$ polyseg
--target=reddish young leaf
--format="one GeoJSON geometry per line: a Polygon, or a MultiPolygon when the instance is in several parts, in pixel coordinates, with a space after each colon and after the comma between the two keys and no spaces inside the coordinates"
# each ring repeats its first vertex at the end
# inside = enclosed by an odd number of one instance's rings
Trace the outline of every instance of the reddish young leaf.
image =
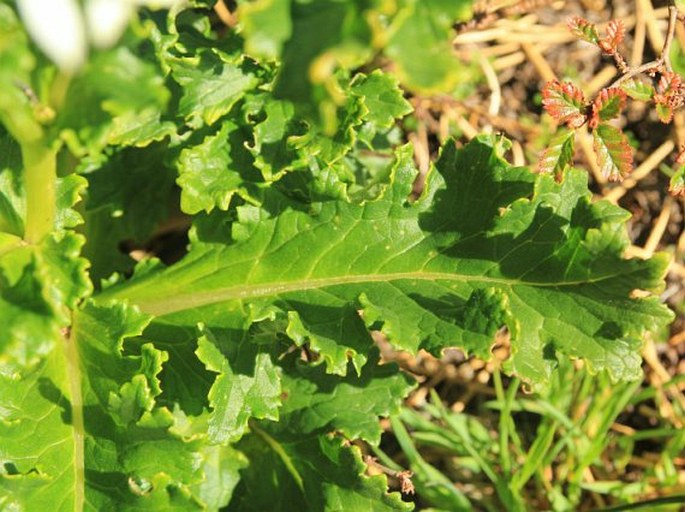
{"type": "Polygon", "coordinates": [[[574,150],[575,132],[571,130],[562,129],[552,139],[549,144],[540,157],[538,164],[538,171],[541,173],[553,173],[557,182],[561,181],[565,170],[572,165],[574,150]]]}
{"type": "Polygon", "coordinates": [[[600,123],[593,132],[594,143],[593,145],[602,174],[610,181],[621,181],[625,176],[631,172],[633,159],[631,150],[627,138],[623,132],[617,128],[608,124],[600,123]]]}
{"type": "Polygon", "coordinates": [[[670,179],[669,190],[670,194],[677,196],[681,196],[685,197],[685,165],[681,165],[681,166],[670,179]]]}
{"type": "Polygon", "coordinates": [[[560,82],[556,79],[545,84],[542,92],[543,96],[543,106],[548,113],[556,120],[560,122],[565,123],[572,129],[578,128],[584,124],[587,118],[585,112],[584,97],[581,91],[573,84],[569,82],[560,82]]]}
{"type": "Polygon", "coordinates": [[[662,103],[657,101],[656,105],[656,109],[657,115],[660,121],[665,124],[670,123],[673,118],[674,110],[666,103],[662,103]]]}
{"type": "Polygon", "coordinates": [[[599,40],[597,44],[605,53],[612,54],[616,53],[618,47],[625,37],[625,26],[622,20],[618,19],[610,21],[606,28],[605,37],[599,40]]]}
{"type": "Polygon", "coordinates": [[[599,44],[599,35],[596,27],[594,24],[583,18],[578,16],[574,16],[568,21],[568,26],[572,33],[578,37],[588,42],[595,44],[599,44]]]}
{"type": "Polygon", "coordinates": [[[601,121],[604,121],[618,117],[625,106],[626,102],[626,93],[622,90],[618,88],[602,89],[594,100],[592,106],[592,112],[589,126],[593,129],[597,127],[601,121]]]}
{"type": "Polygon", "coordinates": [[[680,75],[674,72],[664,72],[661,76],[657,85],[657,93],[665,95],[669,95],[674,94],[678,92],[682,83],[680,75]]]}
{"type": "Polygon", "coordinates": [[[658,118],[664,123],[669,123],[672,119],[674,111],[678,108],[683,105],[684,99],[681,91],[682,85],[682,80],[679,74],[672,72],[666,72],[660,78],[656,88],[656,93],[654,96],[658,118]]]}
{"type": "Polygon", "coordinates": [[[656,93],[655,89],[652,85],[636,79],[631,79],[621,84],[621,88],[630,98],[640,101],[651,101],[656,93]]]}

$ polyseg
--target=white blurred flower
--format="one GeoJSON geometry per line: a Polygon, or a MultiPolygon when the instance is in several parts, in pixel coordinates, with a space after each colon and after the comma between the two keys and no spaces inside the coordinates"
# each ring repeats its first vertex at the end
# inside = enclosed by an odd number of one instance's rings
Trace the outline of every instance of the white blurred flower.
{"type": "Polygon", "coordinates": [[[41,50],[62,69],[68,72],[74,72],[85,62],[88,49],[88,38],[96,48],[106,48],[115,44],[125,29],[132,15],[138,7],[147,6],[154,8],[169,8],[185,0],[85,0],[83,11],[77,0],[17,0],[19,11],[29,34],[41,50]]]}
{"type": "Polygon", "coordinates": [[[125,0],[89,0],[85,5],[85,13],[88,26],[88,34],[90,39],[95,46],[99,48],[106,48],[115,44],[128,23],[135,6],[132,3],[125,0]]]}
{"type": "Polygon", "coordinates": [[[18,0],[17,3],[20,14],[26,26],[27,31],[40,49],[61,68],[67,71],[74,71],[80,67],[85,59],[87,51],[86,33],[81,10],[76,0],[18,0]]]}

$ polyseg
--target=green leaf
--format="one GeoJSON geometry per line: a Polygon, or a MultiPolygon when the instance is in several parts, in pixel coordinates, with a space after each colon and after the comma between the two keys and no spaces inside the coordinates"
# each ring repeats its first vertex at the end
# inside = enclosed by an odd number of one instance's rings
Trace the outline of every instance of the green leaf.
{"type": "MultiPolygon", "coordinates": [[[[372,54],[369,44],[371,35],[361,9],[362,1],[340,2],[333,0],[321,0],[315,3],[298,1],[292,2],[290,10],[291,37],[283,44],[281,55],[281,63],[274,91],[276,97],[290,100],[303,107],[312,119],[322,118],[324,126],[332,124],[331,116],[336,106],[344,102],[345,98],[337,88],[337,80],[335,72],[341,66],[351,69],[362,64],[372,54]]],[[[333,130],[325,129],[328,134],[333,130]]]]}
{"type": "Polygon", "coordinates": [[[596,25],[583,18],[578,16],[575,16],[570,19],[568,24],[569,28],[573,34],[582,39],[593,44],[599,44],[599,36],[596,25]]]}
{"type": "Polygon", "coordinates": [[[248,457],[250,464],[241,474],[241,481],[227,510],[254,511],[270,510],[274,511],[309,510],[372,510],[376,511],[409,510],[413,508],[411,504],[403,503],[398,493],[387,494],[385,477],[379,476],[368,477],[364,475],[365,468],[358,447],[346,447],[341,439],[322,435],[296,436],[271,432],[266,425],[254,425],[253,432],[237,445],[248,457]]]}
{"type": "Polygon", "coordinates": [[[407,0],[399,3],[399,7],[388,29],[385,53],[395,62],[397,75],[404,86],[425,93],[433,93],[449,91],[461,84],[474,80],[474,73],[456,58],[453,52],[451,40],[454,34],[452,26],[455,22],[470,19],[472,2],[468,1],[428,0],[407,0]]]}
{"type": "Polygon", "coordinates": [[[254,126],[254,143],[247,147],[255,159],[254,165],[258,167],[266,181],[270,181],[280,178],[286,172],[305,165],[301,158],[300,153],[295,148],[294,137],[303,135],[307,132],[304,123],[296,119],[294,105],[287,101],[270,99],[263,100],[261,105],[250,105],[250,115],[256,116],[261,114],[265,119],[254,126]]]}
{"type": "Polygon", "coordinates": [[[291,0],[258,0],[250,2],[240,2],[238,16],[244,31],[246,51],[249,55],[274,59],[280,56],[285,42],[292,36],[292,20],[290,16],[291,0]]]}
{"type": "MultiPolygon", "coordinates": [[[[2,347],[2,370],[0,378],[0,450],[3,465],[0,471],[0,507],[4,510],[42,510],[53,508],[58,504],[63,510],[74,510],[78,499],[79,476],[75,466],[75,438],[70,424],[73,417],[71,395],[68,382],[68,369],[61,350],[65,341],[58,333],[40,332],[37,320],[24,315],[25,323],[34,327],[30,338],[33,344],[41,343],[57,347],[32,368],[13,371],[6,365],[7,347],[2,347]]],[[[22,312],[8,310],[4,304],[0,304],[0,318],[7,312],[22,316],[22,312]]],[[[7,318],[1,318],[5,327],[7,318]]]]}
{"type": "Polygon", "coordinates": [[[19,146],[4,130],[0,130],[0,232],[10,233],[19,236],[23,236],[24,230],[25,202],[21,173],[22,169],[21,150],[19,146]]]}
{"type": "Polygon", "coordinates": [[[227,210],[235,193],[248,202],[255,202],[259,194],[254,183],[260,180],[257,169],[252,165],[252,158],[245,148],[246,136],[243,129],[233,121],[224,121],[217,132],[207,136],[199,144],[183,148],[178,159],[179,176],[177,182],[181,189],[181,208],[185,213],[193,214],[203,210],[209,212],[216,208],[227,210]]]}
{"type": "Polygon", "coordinates": [[[632,152],[625,134],[619,129],[613,126],[602,123],[593,130],[594,147],[601,173],[611,181],[620,181],[628,174],[632,171],[632,152]]]}
{"type": "Polygon", "coordinates": [[[674,112],[673,108],[669,105],[665,103],[656,103],[655,107],[659,120],[664,123],[669,123],[673,118],[674,112]]]}
{"type": "Polygon", "coordinates": [[[566,129],[562,129],[553,137],[548,146],[544,151],[538,163],[538,171],[544,173],[552,173],[559,182],[567,168],[571,166],[573,162],[575,135],[574,131],[566,129]]]}
{"type": "Polygon", "coordinates": [[[234,57],[217,49],[213,51],[202,51],[192,56],[176,58],[170,62],[172,78],[181,86],[183,91],[178,108],[178,114],[183,116],[189,126],[199,129],[203,124],[212,125],[229,112],[234,105],[250,90],[258,84],[257,69],[247,58],[234,57]]]}
{"type": "Polygon", "coordinates": [[[87,180],[81,176],[73,174],[65,177],[57,179],[56,202],[57,212],[55,222],[55,230],[62,230],[75,227],[83,224],[84,220],[80,213],[72,207],[79,203],[88,185],[87,180]]]}
{"type": "Polygon", "coordinates": [[[161,120],[169,98],[169,94],[160,71],[156,66],[136,54],[135,44],[130,47],[120,47],[95,55],[69,86],[64,104],[60,110],[53,129],[65,139],[72,152],[78,155],[99,155],[107,145],[136,146],[146,146],[155,141],[159,141],[175,132],[174,124],[161,120]]]}
{"type": "Polygon", "coordinates": [[[592,118],[590,122],[590,127],[596,127],[600,121],[606,121],[618,117],[625,106],[626,102],[626,94],[622,89],[616,88],[608,88],[600,91],[593,102],[592,118]]]}
{"type": "Polygon", "coordinates": [[[247,342],[237,345],[218,339],[206,329],[198,342],[197,354],[208,370],[219,374],[213,384],[208,396],[212,412],[208,421],[208,437],[214,443],[223,443],[229,440],[237,440],[242,436],[250,417],[277,420],[281,393],[280,372],[271,361],[269,354],[260,349],[257,345],[247,342]]]}
{"type": "Polygon", "coordinates": [[[669,191],[672,195],[676,195],[676,196],[685,194],[685,165],[681,165],[673,175],[670,180],[669,185],[669,191]]]}
{"type": "Polygon", "coordinates": [[[412,112],[412,107],[404,98],[397,81],[394,77],[377,70],[368,75],[359,74],[354,79],[351,85],[352,91],[363,99],[368,112],[365,119],[375,125],[377,129],[386,129],[392,127],[396,120],[412,112]]]}
{"type": "Polygon", "coordinates": [[[45,340],[54,339],[55,331],[68,325],[71,308],[75,307],[79,300],[91,291],[91,285],[86,273],[87,262],[78,257],[84,238],[72,233],[53,235],[47,237],[38,245],[19,244],[0,255],[0,287],[1,299],[4,304],[2,314],[7,335],[2,338],[3,355],[17,354],[17,358],[10,356],[10,360],[17,360],[22,365],[32,365],[40,356],[48,354],[53,345],[45,345],[45,340]]]}
{"type": "Polygon", "coordinates": [[[606,368],[614,379],[632,379],[640,374],[639,341],[645,329],[655,329],[672,318],[656,297],[630,298],[634,288],[658,292],[667,260],[660,256],[650,261],[623,259],[622,253],[628,242],[623,225],[627,213],[604,203],[591,204],[584,172],[570,171],[561,185],[546,175],[536,177],[527,170],[508,166],[486,142],[480,139],[459,152],[448,144],[431,174],[423,197],[411,205],[407,201],[415,175],[410,147],[399,150],[391,184],[378,199],[360,204],[332,200],[303,206],[272,191],[265,196],[264,207],[241,206],[229,237],[226,228],[197,232],[189,257],[165,271],[149,273],[119,287],[106,290],[101,298],[123,297],[150,313],[189,327],[202,320],[210,327],[230,310],[236,312],[250,305],[265,309],[270,303],[288,314],[288,320],[300,319],[297,328],[284,329],[299,344],[304,337],[314,343],[330,373],[344,374],[343,361],[353,361],[357,372],[367,362],[368,336],[358,328],[358,309],[368,326],[381,329],[396,347],[413,352],[422,347],[437,354],[445,347],[456,345],[487,359],[496,330],[506,324],[512,335],[512,358],[508,368],[533,383],[545,384],[558,357],[583,357],[594,372],[606,368]],[[301,321],[309,317],[323,319],[317,323],[301,321]]]}
{"type": "MultiPolygon", "coordinates": [[[[169,354],[138,338],[149,321],[149,317],[128,306],[117,304],[98,306],[88,303],[77,313],[72,326],[72,341],[78,350],[78,359],[83,372],[83,421],[81,434],[85,437],[83,454],[85,498],[93,509],[152,510],[219,508],[227,503],[238,478],[238,470],[246,465],[244,457],[231,448],[209,444],[201,432],[193,431],[189,419],[180,411],[171,411],[159,402],[162,390],[160,376],[169,354]]],[[[80,426],[75,422],[73,429],[78,430],[80,426]]]]}
{"type": "Polygon", "coordinates": [[[619,86],[627,95],[633,99],[646,102],[652,100],[656,92],[653,86],[638,79],[630,79],[619,86]]]}
{"type": "Polygon", "coordinates": [[[399,412],[402,398],[406,396],[413,387],[408,378],[402,375],[395,364],[378,365],[378,350],[374,348],[359,377],[349,372],[345,378],[326,374],[321,367],[313,367],[301,363],[291,357],[285,362],[282,380],[285,399],[280,412],[280,423],[293,432],[311,433],[322,430],[326,431],[335,430],[342,432],[349,439],[363,439],[374,444],[379,444],[382,431],[377,418],[399,412]]]}

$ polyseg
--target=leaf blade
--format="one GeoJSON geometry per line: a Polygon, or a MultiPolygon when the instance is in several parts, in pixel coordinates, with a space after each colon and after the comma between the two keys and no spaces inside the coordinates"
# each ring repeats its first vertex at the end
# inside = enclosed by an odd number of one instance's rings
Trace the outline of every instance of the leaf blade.
{"type": "MultiPolygon", "coordinates": [[[[438,353],[448,341],[485,358],[497,327],[507,325],[515,337],[512,368],[530,381],[545,382],[551,370],[542,356],[545,345],[560,347],[561,352],[583,358],[583,352],[564,341],[571,327],[592,356],[591,367],[609,369],[615,377],[633,378],[639,370],[639,357],[628,357],[642,328],[651,328],[671,317],[652,300],[636,300],[628,297],[634,287],[657,290],[664,267],[662,258],[649,263],[620,259],[626,240],[620,226],[625,214],[588,202],[586,179],[581,172],[570,172],[565,182],[556,185],[551,177],[539,176],[532,200],[533,178],[527,171],[508,167],[483,140],[458,153],[447,147],[437,165],[448,181],[435,171],[424,197],[409,208],[405,203],[415,173],[408,148],[401,150],[393,171],[394,181],[377,200],[358,205],[341,202],[320,204],[312,216],[281,198],[265,209],[241,206],[229,245],[196,242],[195,251],[183,262],[158,275],[127,284],[114,294],[136,302],[149,311],[190,322],[189,307],[207,311],[202,316],[209,321],[225,305],[276,304],[280,310],[308,314],[326,295],[335,326],[358,321],[355,310],[360,308],[369,324],[379,325],[397,347],[413,351],[421,347],[438,353]],[[551,320],[543,304],[559,303],[562,312],[559,320],[551,320]],[[583,222],[571,230],[568,223],[573,211],[583,222]],[[573,327],[582,311],[586,317],[580,329],[573,327]],[[443,187],[459,191],[461,201],[443,187]],[[282,213],[272,216],[276,204],[280,204],[282,213]],[[624,313],[627,308],[635,313],[630,319],[624,313]],[[216,266],[217,261],[234,262],[216,266]]],[[[343,374],[345,361],[356,360],[357,372],[366,362],[362,355],[364,332],[351,330],[328,349],[318,345],[330,373],[343,374]]],[[[324,325],[311,324],[302,328],[313,338],[326,333],[324,325]]]]}
{"type": "Polygon", "coordinates": [[[594,148],[597,155],[601,173],[611,181],[620,181],[631,172],[633,159],[631,150],[626,136],[619,129],[607,124],[601,123],[597,127],[593,132],[594,148]]]}

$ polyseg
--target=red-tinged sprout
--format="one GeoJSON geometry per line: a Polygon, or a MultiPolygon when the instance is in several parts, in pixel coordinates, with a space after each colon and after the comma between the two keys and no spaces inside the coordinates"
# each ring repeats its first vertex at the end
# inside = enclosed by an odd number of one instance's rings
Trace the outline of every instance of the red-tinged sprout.
{"type": "Polygon", "coordinates": [[[599,40],[598,43],[599,47],[606,53],[612,55],[618,51],[618,47],[624,39],[625,35],[625,26],[622,20],[616,19],[609,22],[606,28],[605,37],[599,40]]]}
{"type": "Polygon", "coordinates": [[[611,182],[620,182],[631,172],[633,164],[633,157],[631,149],[626,136],[620,129],[605,123],[602,123],[592,132],[594,141],[593,148],[596,154],[601,173],[611,182]]]}
{"type": "Polygon", "coordinates": [[[586,41],[597,45],[599,41],[599,35],[595,25],[587,20],[579,16],[574,16],[569,20],[568,25],[571,32],[578,37],[586,41]]]}
{"type": "Polygon", "coordinates": [[[569,82],[561,82],[556,79],[545,84],[542,92],[543,98],[542,102],[543,106],[549,115],[559,122],[567,124],[569,128],[576,129],[583,125],[587,119],[585,112],[585,100],[582,92],[573,84],[569,82]]]}
{"type": "Polygon", "coordinates": [[[677,93],[680,89],[682,81],[680,75],[674,72],[664,72],[661,76],[657,84],[657,92],[660,94],[668,95],[677,93]]]}
{"type": "Polygon", "coordinates": [[[683,105],[684,99],[682,91],[683,85],[682,80],[679,74],[672,72],[667,72],[662,74],[657,84],[656,91],[654,95],[654,100],[657,114],[661,122],[668,123],[672,120],[674,111],[683,105]]]}
{"type": "Polygon", "coordinates": [[[615,118],[620,115],[626,104],[627,94],[621,89],[613,87],[601,90],[593,101],[589,126],[592,129],[596,128],[600,122],[615,118]]]}

